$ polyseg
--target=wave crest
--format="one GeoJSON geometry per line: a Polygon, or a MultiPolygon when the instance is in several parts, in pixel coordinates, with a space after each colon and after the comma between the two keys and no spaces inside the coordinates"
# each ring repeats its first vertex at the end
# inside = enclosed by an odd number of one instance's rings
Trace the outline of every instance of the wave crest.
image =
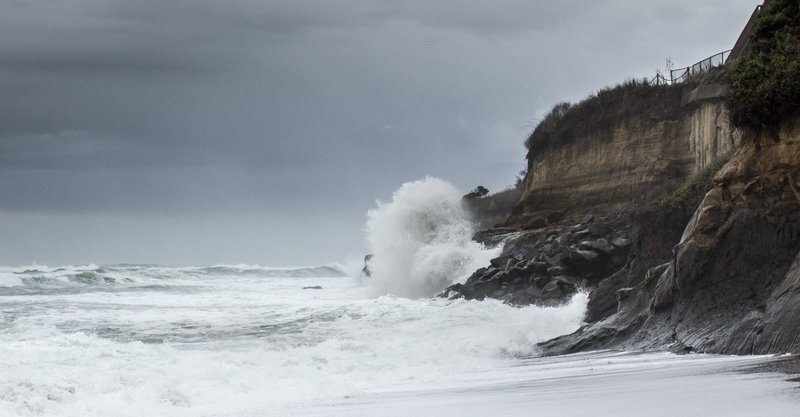
{"type": "Polygon", "coordinates": [[[475,270],[489,263],[490,259],[498,255],[499,250],[486,248],[472,239],[474,230],[461,205],[460,195],[454,186],[438,178],[427,177],[422,180],[405,183],[393,194],[391,203],[379,203],[376,209],[369,211],[366,227],[367,240],[373,257],[370,263],[372,275],[372,286],[378,295],[390,293],[394,295],[412,298],[431,296],[456,282],[463,281],[475,270]]]}

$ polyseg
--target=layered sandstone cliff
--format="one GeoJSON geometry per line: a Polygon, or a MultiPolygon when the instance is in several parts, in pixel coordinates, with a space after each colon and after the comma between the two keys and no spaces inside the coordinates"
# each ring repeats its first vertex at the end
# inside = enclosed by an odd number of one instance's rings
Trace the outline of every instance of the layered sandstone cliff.
{"type": "Polygon", "coordinates": [[[618,292],[619,305],[616,314],[585,327],[573,334],[546,343],[542,346],[546,353],[562,353],[601,348],[658,349],[744,354],[789,352],[800,347],[800,174],[800,117],[788,118],[776,132],[764,132],[749,138],[715,177],[715,185],[706,195],[677,245],[669,262],[650,270],[638,285],[618,292]]]}
{"type": "Polygon", "coordinates": [[[465,283],[452,286],[441,295],[451,298],[497,298],[513,304],[555,304],[564,302],[577,291],[589,292],[586,323],[579,331],[539,345],[546,355],[598,349],[663,349],[736,354],[800,352],[800,71],[800,7],[792,0],[776,0],[760,14],[752,32],[751,47],[727,67],[687,79],[683,84],[665,86],[633,81],[597,93],[577,105],[561,104],[554,107],[528,139],[528,169],[519,200],[503,227],[478,232],[476,240],[504,246],[502,255],[474,273],[465,283]]]}
{"type": "MultiPolygon", "coordinates": [[[[661,106],[656,112],[646,109],[629,109],[625,115],[610,123],[587,123],[578,134],[567,134],[565,140],[530,149],[528,157],[528,174],[524,182],[519,203],[513,210],[506,224],[515,227],[528,229],[577,221],[588,212],[598,215],[608,215],[637,199],[653,197],[678,187],[703,169],[731,152],[740,139],[730,125],[724,96],[711,97],[683,105],[680,99],[698,86],[672,87],[680,91],[657,95],[658,103],[650,101],[643,104],[661,106]]],[[[577,123],[566,120],[562,123],[577,123]]]]}

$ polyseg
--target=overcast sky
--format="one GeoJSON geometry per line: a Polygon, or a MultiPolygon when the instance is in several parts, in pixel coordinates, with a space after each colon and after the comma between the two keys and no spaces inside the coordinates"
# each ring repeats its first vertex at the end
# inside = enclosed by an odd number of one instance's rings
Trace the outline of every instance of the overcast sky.
{"type": "Polygon", "coordinates": [[[597,0],[573,1],[507,0],[0,0],[0,265],[128,262],[174,264],[246,263],[268,265],[317,264],[362,257],[364,213],[404,182],[430,175],[447,179],[465,192],[480,183],[495,191],[513,182],[515,174],[524,168],[524,138],[554,102],[575,101],[606,85],[632,77],[652,76],[669,56],[679,68],[731,47],[758,0],[597,0]]]}

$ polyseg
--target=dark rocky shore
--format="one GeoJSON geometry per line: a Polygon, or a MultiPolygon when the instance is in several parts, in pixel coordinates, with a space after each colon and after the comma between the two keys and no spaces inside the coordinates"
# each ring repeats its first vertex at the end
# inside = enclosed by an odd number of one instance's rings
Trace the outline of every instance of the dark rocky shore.
{"type": "Polygon", "coordinates": [[[795,69],[800,59],[800,10],[795,1],[777,0],[764,4],[743,33],[729,63],[679,84],[657,85],[632,81],[601,91],[578,104],[558,104],[528,138],[528,172],[517,189],[487,196],[465,196],[464,204],[481,227],[503,221],[478,233],[474,239],[487,245],[504,247],[501,255],[465,281],[443,290],[440,297],[475,299],[495,298],[514,305],[558,305],[580,290],[590,294],[585,326],[574,333],[540,344],[543,354],[553,355],[600,349],[663,350],[733,354],[764,354],[797,352],[800,347],[800,103],[800,74],[795,69]]]}
{"type": "Polygon", "coordinates": [[[442,292],[441,297],[474,299],[495,298],[517,305],[551,305],[563,303],[578,291],[595,291],[598,285],[622,267],[626,261],[631,247],[631,242],[623,224],[605,219],[595,220],[593,215],[587,215],[583,222],[572,226],[547,228],[529,231],[510,232],[503,230],[485,230],[475,238],[490,246],[502,244],[504,248],[501,256],[492,260],[490,266],[478,270],[463,284],[455,284],[442,292]]]}
{"type": "Polygon", "coordinates": [[[797,193],[797,172],[800,165],[800,126],[795,122],[792,127],[785,127],[777,137],[759,139],[760,147],[748,146],[741,149],[715,177],[715,186],[708,192],[674,248],[668,262],[650,269],[636,285],[617,291],[618,307],[617,312],[574,333],[542,344],[543,352],[557,354],[589,349],[612,348],[641,349],[668,348],[673,350],[739,354],[760,354],[795,351],[800,345],[800,197],[797,193]]]}
{"type": "Polygon", "coordinates": [[[760,354],[795,351],[800,345],[800,187],[800,118],[786,125],[774,136],[766,135],[757,140],[750,138],[718,172],[689,221],[659,216],[657,207],[642,200],[633,202],[610,216],[598,217],[587,213],[581,221],[572,225],[555,224],[535,229],[496,228],[480,231],[474,239],[490,246],[503,245],[502,255],[474,273],[464,284],[456,284],[441,292],[440,297],[474,299],[495,298],[514,305],[555,305],[566,302],[577,291],[587,291],[590,296],[585,326],[576,332],[539,345],[545,354],[561,354],[600,349],[666,349],[678,352],[699,352],[741,354],[760,354]],[[687,223],[683,229],[674,227],[677,221],[687,223]]]}

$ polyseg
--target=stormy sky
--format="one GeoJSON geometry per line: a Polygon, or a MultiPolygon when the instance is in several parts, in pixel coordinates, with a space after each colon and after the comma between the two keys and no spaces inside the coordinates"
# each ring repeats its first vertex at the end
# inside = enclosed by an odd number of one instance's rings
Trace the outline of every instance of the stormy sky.
{"type": "Polygon", "coordinates": [[[134,262],[138,263],[187,264],[246,263],[278,266],[340,262],[363,256],[364,213],[404,182],[430,175],[445,178],[466,192],[480,183],[495,191],[509,185],[524,166],[523,139],[554,102],[579,99],[603,86],[632,77],[652,76],[670,57],[679,68],[731,47],[758,0],[673,0],[668,2],[621,0],[552,1],[527,0],[0,0],[0,265],[134,262]]]}

